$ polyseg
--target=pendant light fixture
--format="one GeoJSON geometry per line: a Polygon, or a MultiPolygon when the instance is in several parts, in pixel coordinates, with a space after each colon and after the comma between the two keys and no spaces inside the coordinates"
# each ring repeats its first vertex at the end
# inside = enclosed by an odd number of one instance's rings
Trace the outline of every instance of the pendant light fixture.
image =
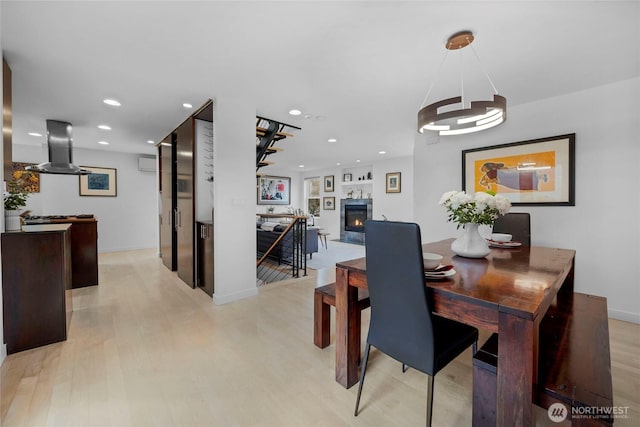
{"type": "MultiPolygon", "coordinates": [[[[418,113],[418,131],[423,134],[425,130],[436,131],[441,135],[455,135],[476,132],[496,126],[506,121],[506,98],[499,95],[495,86],[486,72],[482,69],[494,91],[493,100],[471,101],[465,108],[464,89],[464,82],[461,68],[461,95],[456,97],[438,101],[421,108],[418,113]],[[450,108],[459,104],[456,110],[450,108]]],[[[457,50],[470,46],[480,64],[478,56],[471,45],[474,39],[472,31],[461,31],[450,36],[445,46],[447,50],[457,50]]],[[[436,81],[431,86],[422,104],[424,105],[436,81]]],[[[446,58],[446,51],[440,70],[446,58]]]]}

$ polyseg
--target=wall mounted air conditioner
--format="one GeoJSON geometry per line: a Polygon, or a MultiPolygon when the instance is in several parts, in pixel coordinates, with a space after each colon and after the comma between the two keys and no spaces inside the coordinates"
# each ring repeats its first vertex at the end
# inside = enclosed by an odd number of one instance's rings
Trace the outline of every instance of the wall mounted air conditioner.
{"type": "Polygon", "coordinates": [[[156,157],[154,156],[140,156],[138,160],[139,165],[139,169],[140,171],[149,172],[154,172],[157,170],[157,166],[156,157]]]}

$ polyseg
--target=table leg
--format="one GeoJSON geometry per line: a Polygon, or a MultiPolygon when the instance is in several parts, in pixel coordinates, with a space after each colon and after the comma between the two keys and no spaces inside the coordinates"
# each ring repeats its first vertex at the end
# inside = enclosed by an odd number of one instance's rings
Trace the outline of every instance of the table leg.
{"type": "Polygon", "coordinates": [[[497,426],[532,426],[534,421],[533,410],[533,394],[534,380],[533,376],[534,366],[534,322],[504,313],[499,313],[499,332],[497,382],[497,426]]]}
{"type": "Polygon", "coordinates": [[[336,381],[346,388],[350,387],[358,382],[358,369],[360,349],[360,324],[359,320],[360,312],[357,307],[358,289],[348,285],[349,275],[348,271],[340,268],[336,268],[336,361],[335,365],[336,381]]]}

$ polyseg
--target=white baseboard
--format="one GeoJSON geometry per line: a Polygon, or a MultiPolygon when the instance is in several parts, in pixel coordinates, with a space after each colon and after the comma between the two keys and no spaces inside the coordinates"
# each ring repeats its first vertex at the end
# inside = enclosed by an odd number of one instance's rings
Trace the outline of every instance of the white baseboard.
{"type": "Polygon", "coordinates": [[[618,310],[609,309],[608,314],[609,318],[628,322],[638,324],[640,324],[640,314],[634,313],[618,310]]]}
{"type": "Polygon", "coordinates": [[[257,288],[251,288],[246,290],[225,295],[221,295],[216,292],[213,296],[213,301],[215,305],[220,305],[228,303],[249,297],[254,296],[258,294],[257,288]]]}

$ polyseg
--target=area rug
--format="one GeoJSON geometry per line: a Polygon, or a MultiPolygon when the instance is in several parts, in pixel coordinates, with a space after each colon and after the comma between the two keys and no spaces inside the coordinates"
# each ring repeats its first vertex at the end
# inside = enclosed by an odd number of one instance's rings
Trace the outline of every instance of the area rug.
{"type": "Polygon", "coordinates": [[[324,268],[335,267],[336,262],[365,257],[365,246],[340,242],[341,241],[327,240],[327,250],[320,244],[318,248],[318,252],[313,254],[311,259],[307,258],[307,267],[318,270],[324,268]]]}

